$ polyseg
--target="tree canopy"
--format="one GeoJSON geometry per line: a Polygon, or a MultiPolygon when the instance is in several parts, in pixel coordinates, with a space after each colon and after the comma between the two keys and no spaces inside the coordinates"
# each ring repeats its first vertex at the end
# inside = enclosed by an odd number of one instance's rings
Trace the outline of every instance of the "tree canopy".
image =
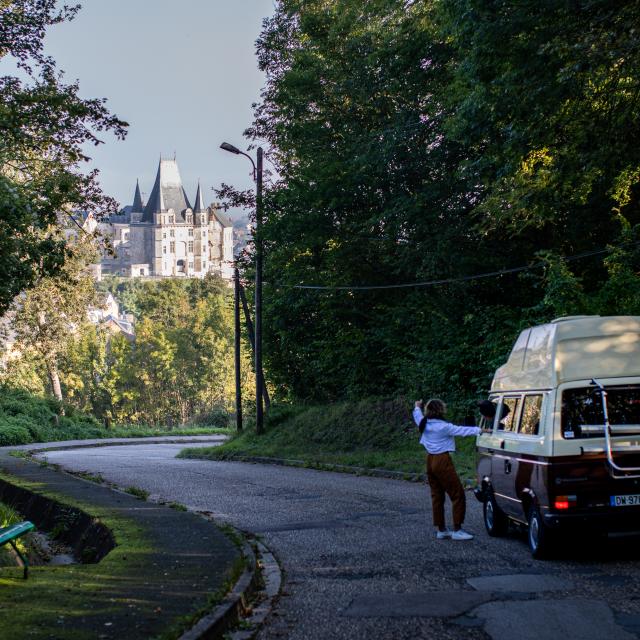
{"type": "Polygon", "coordinates": [[[97,179],[97,171],[82,172],[82,165],[89,160],[85,150],[87,146],[100,144],[100,134],[110,132],[123,139],[127,124],[108,112],[104,99],[84,99],[80,97],[78,83],[65,84],[54,60],[43,53],[43,38],[48,27],[73,18],[79,7],[56,8],[56,0],[0,0],[0,58],[13,59],[19,74],[0,76],[0,313],[4,312],[17,294],[30,286],[41,276],[51,275],[60,270],[67,256],[64,239],[56,232],[57,220],[77,209],[98,214],[114,210],[116,204],[101,192],[97,179]]]}
{"type": "Polygon", "coordinates": [[[638,131],[640,75],[639,3],[590,0],[562,3],[527,0],[517,3],[495,0],[331,0],[279,0],[257,43],[258,59],[267,79],[248,138],[265,142],[277,177],[266,188],[262,238],[265,248],[265,358],[271,378],[283,394],[324,399],[426,389],[436,392],[467,393],[486,389],[493,369],[504,359],[520,327],[570,313],[639,313],[638,259],[638,131]],[[397,287],[434,280],[447,281],[435,286],[397,287]],[[322,285],[322,290],[302,289],[299,285],[322,285]],[[359,284],[389,288],[359,289],[359,284]]]}

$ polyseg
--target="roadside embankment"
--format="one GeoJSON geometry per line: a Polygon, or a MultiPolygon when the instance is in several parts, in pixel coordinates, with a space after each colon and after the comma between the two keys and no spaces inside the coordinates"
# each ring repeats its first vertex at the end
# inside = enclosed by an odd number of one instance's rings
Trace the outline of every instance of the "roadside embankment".
{"type": "MultiPolygon", "coordinates": [[[[267,415],[265,434],[258,436],[250,426],[221,446],[209,448],[185,449],[179,457],[219,460],[239,460],[267,462],[271,459],[280,463],[325,468],[337,471],[355,470],[364,473],[376,470],[398,473],[413,478],[424,473],[424,450],[419,443],[419,435],[411,417],[411,403],[405,399],[375,399],[318,406],[274,406],[267,415]]],[[[453,456],[460,475],[465,479],[475,478],[475,452],[473,439],[458,439],[458,453],[453,456]]],[[[461,411],[453,407],[451,413],[452,422],[461,411]]]]}

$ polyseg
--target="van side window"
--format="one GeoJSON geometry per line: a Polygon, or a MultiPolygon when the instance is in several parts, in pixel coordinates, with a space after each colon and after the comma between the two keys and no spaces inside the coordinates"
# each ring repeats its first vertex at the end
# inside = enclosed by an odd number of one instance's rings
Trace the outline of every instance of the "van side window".
{"type": "Polygon", "coordinates": [[[526,435],[537,435],[539,432],[539,426],[542,402],[542,395],[527,395],[524,400],[520,422],[519,433],[526,435]]]}
{"type": "MultiPolygon", "coordinates": [[[[488,418],[484,416],[481,416],[479,426],[482,432],[488,433],[493,431],[495,420],[495,416],[492,418],[488,418]]],[[[498,406],[499,400],[496,398],[492,398],[491,401],[495,406],[495,412],[497,413],[498,406]]]]}
{"type": "Polygon", "coordinates": [[[501,417],[498,424],[498,430],[510,431],[514,431],[517,425],[515,419],[520,401],[520,397],[504,397],[501,410],[501,417]]]}

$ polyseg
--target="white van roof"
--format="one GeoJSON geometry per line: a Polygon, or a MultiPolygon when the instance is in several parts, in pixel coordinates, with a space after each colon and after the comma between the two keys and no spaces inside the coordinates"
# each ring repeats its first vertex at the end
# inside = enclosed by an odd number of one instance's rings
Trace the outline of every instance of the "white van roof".
{"type": "Polygon", "coordinates": [[[539,389],[549,389],[567,381],[597,378],[640,376],[640,316],[572,316],[557,319],[547,324],[526,329],[520,334],[506,363],[496,371],[492,385],[492,391],[501,391],[539,389]]]}

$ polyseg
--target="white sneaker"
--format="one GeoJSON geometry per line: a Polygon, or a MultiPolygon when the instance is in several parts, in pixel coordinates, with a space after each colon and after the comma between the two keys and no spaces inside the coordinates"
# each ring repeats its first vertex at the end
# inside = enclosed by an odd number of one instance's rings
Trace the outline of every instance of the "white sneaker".
{"type": "Polygon", "coordinates": [[[436,533],[436,538],[439,540],[446,539],[450,539],[452,536],[452,532],[448,530],[440,531],[438,530],[436,533]]]}
{"type": "Polygon", "coordinates": [[[454,531],[450,534],[451,539],[454,540],[470,540],[474,538],[475,537],[471,534],[461,529],[460,530],[454,531]]]}

